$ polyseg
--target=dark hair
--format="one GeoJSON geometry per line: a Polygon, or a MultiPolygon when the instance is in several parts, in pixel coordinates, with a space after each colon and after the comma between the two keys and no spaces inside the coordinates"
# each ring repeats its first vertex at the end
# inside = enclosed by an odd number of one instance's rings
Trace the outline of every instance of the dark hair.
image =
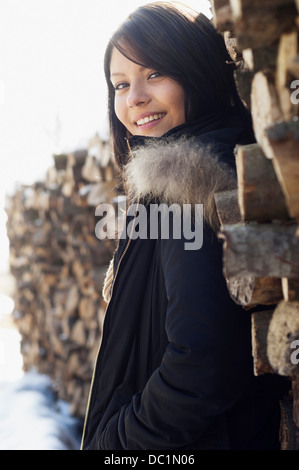
{"type": "Polygon", "coordinates": [[[123,22],[111,38],[106,49],[104,63],[105,74],[108,87],[108,108],[113,150],[117,164],[121,168],[127,159],[128,149],[126,140],[127,132],[126,128],[117,118],[114,109],[114,97],[115,91],[110,79],[110,64],[112,51],[114,47],[130,60],[144,67],[153,69],[175,80],[182,85],[185,92],[185,110],[186,122],[192,121],[209,113],[215,109],[229,110],[233,105],[243,107],[237,92],[233,76],[234,66],[228,64],[231,60],[226,48],[223,38],[215,29],[207,17],[179,3],[155,2],[140,7],[123,22]]]}

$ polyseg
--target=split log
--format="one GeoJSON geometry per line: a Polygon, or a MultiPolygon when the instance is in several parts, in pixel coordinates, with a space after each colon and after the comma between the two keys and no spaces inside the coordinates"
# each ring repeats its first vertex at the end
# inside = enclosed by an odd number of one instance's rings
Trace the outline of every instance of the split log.
{"type": "Polygon", "coordinates": [[[238,41],[235,35],[232,31],[225,31],[224,36],[225,44],[230,56],[236,67],[234,71],[234,77],[237,88],[238,93],[245,106],[250,110],[251,103],[250,102],[251,91],[251,87],[253,76],[253,72],[249,70],[245,61],[243,55],[238,48],[238,41]]]}
{"type": "Polygon", "coordinates": [[[297,279],[289,279],[285,277],[281,279],[282,287],[283,297],[285,301],[299,301],[299,280],[297,279]]]}
{"type": "Polygon", "coordinates": [[[117,194],[116,188],[116,184],[115,179],[111,181],[103,181],[103,182],[91,185],[87,197],[87,202],[89,206],[93,206],[95,207],[99,204],[106,202],[108,200],[112,200],[117,194]]]}
{"type": "Polygon", "coordinates": [[[282,1],[284,0],[268,0],[262,3],[257,0],[250,2],[250,0],[230,0],[230,4],[232,13],[233,28],[238,38],[238,43],[240,50],[247,48],[257,49],[261,47],[266,47],[274,45],[282,34],[295,27],[296,8],[292,0],[282,1]]]}
{"type": "MultiPolygon", "coordinates": [[[[292,381],[293,402],[293,418],[295,423],[298,428],[299,426],[299,373],[292,381]]],[[[299,340],[298,342],[298,349],[299,347],[299,340]]],[[[299,354],[298,352],[298,356],[299,358],[299,354]]],[[[298,358],[298,362],[299,364],[299,360],[298,358]]]]}
{"type": "Polygon", "coordinates": [[[299,148],[299,120],[292,120],[288,122],[282,122],[275,125],[269,126],[266,130],[268,140],[268,144],[271,149],[271,154],[273,158],[273,164],[279,181],[285,196],[286,203],[291,217],[293,217],[299,220],[299,166],[298,162],[299,148]]]}
{"type": "Polygon", "coordinates": [[[254,363],[254,374],[257,376],[262,375],[268,373],[274,373],[274,371],[270,364],[267,354],[267,338],[269,327],[270,322],[273,314],[273,310],[268,311],[253,313],[251,317],[252,325],[252,352],[254,363]]]}
{"type": "Polygon", "coordinates": [[[243,103],[247,109],[251,110],[251,90],[253,77],[253,73],[249,70],[238,69],[234,71],[234,76],[237,88],[238,93],[243,103]]]}
{"type": "Polygon", "coordinates": [[[288,220],[289,216],[283,193],[280,186],[271,160],[266,158],[261,148],[258,144],[252,144],[244,146],[238,146],[236,154],[236,162],[238,182],[238,198],[242,221],[250,221],[267,222],[275,219],[282,220],[288,220]]]}
{"type": "Polygon", "coordinates": [[[298,107],[292,103],[290,85],[292,81],[292,77],[289,70],[289,65],[298,52],[298,34],[296,30],[292,31],[292,32],[283,34],[280,38],[278,52],[276,72],[276,88],[278,92],[279,100],[284,119],[288,120],[298,113],[298,107]]]}
{"type": "Polygon", "coordinates": [[[232,29],[233,25],[231,5],[229,0],[211,0],[211,7],[213,18],[213,24],[216,29],[220,32],[224,32],[232,29]]]}
{"type": "Polygon", "coordinates": [[[289,302],[281,301],[274,311],[270,322],[267,340],[267,354],[272,368],[280,375],[292,377],[298,377],[299,373],[299,302],[289,302]]]}
{"type": "Polygon", "coordinates": [[[96,304],[93,298],[91,297],[82,297],[79,303],[78,309],[79,313],[79,317],[84,320],[85,325],[88,326],[96,317],[96,304]]]}
{"type": "Polygon", "coordinates": [[[267,277],[261,278],[244,274],[243,276],[238,276],[230,277],[226,279],[228,290],[234,302],[248,309],[260,305],[272,305],[277,303],[283,299],[282,287],[280,279],[267,277]]]}
{"type": "Polygon", "coordinates": [[[88,154],[96,159],[98,166],[102,168],[106,168],[111,165],[112,161],[113,155],[110,144],[108,141],[102,140],[99,136],[95,136],[94,138],[90,140],[88,148],[88,154]]]}
{"type": "Polygon", "coordinates": [[[299,79],[299,55],[298,53],[295,57],[291,58],[288,64],[288,69],[290,73],[291,74],[297,79],[299,79]]]}
{"type": "MultiPolygon", "coordinates": [[[[252,9],[261,7],[261,2],[258,0],[230,0],[231,7],[235,16],[240,16],[246,12],[248,12],[252,9]]],[[[263,0],[262,7],[266,9],[277,8],[285,6],[291,4],[293,4],[293,0],[263,0]]]]}
{"type": "Polygon", "coordinates": [[[55,164],[55,168],[59,171],[60,170],[65,170],[67,165],[67,161],[68,157],[67,154],[54,154],[53,156],[55,164]]]}
{"type": "Polygon", "coordinates": [[[285,397],[280,403],[281,418],[280,425],[279,438],[281,445],[281,450],[299,450],[299,428],[295,425],[293,417],[293,401],[292,397],[285,397]]]}
{"type": "Polygon", "coordinates": [[[86,342],[86,335],[85,326],[83,320],[77,320],[72,330],[70,339],[75,343],[79,345],[84,346],[86,342]]]}
{"type": "Polygon", "coordinates": [[[259,143],[267,158],[273,158],[272,148],[269,144],[269,140],[265,130],[267,127],[283,120],[283,114],[281,110],[278,96],[275,84],[275,75],[274,70],[269,70],[267,71],[261,71],[255,74],[252,82],[251,101],[251,110],[254,130],[257,142],[259,143]]]}
{"type": "Polygon", "coordinates": [[[236,190],[231,190],[219,192],[214,195],[217,213],[219,218],[220,223],[223,225],[229,224],[233,224],[241,221],[241,216],[238,201],[238,189],[234,189],[236,190]]]}
{"type": "Polygon", "coordinates": [[[261,47],[257,49],[244,49],[242,52],[243,57],[246,65],[249,70],[254,73],[268,69],[275,69],[276,65],[278,50],[278,45],[266,47],[261,47]]]}
{"type": "MultiPolygon", "coordinates": [[[[244,275],[242,276],[238,276],[230,277],[226,279],[228,289],[231,296],[236,303],[247,308],[251,308],[259,304],[266,305],[271,305],[283,299],[281,283],[280,279],[270,278],[257,278],[254,276],[244,275]]],[[[238,190],[222,191],[215,194],[215,199],[216,207],[220,222],[222,226],[229,224],[235,224],[240,221],[241,217],[238,200],[238,190]]]]}
{"type": "Polygon", "coordinates": [[[249,224],[241,224],[227,225],[222,228],[220,236],[224,238],[224,273],[226,278],[237,276],[246,276],[251,275],[258,278],[263,277],[270,277],[279,278],[283,277],[294,278],[299,278],[299,241],[296,236],[297,224],[291,224],[276,223],[270,224],[259,224],[251,223],[249,224]]]}
{"type": "Polygon", "coordinates": [[[68,165],[73,168],[74,173],[73,174],[75,181],[77,178],[77,174],[80,181],[81,177],[81,171],[76,172],[78,171],[76,169],[81,170],[85,163],[88,153],[87,149],[84,149],[80,150],[76,150],[68,155],[68,159],[67,164],[68,165]]]}
{"type": "Polygon", "coordinates": [[[86,159],[85,163],[82,168],[82,176],[88,181],[93,183],[98,182],[102,179],[101,172],[99,166],[95,157],[90,155],[88,155],[86,159]]]}
{"type": "Polygon", "coordinates": [[[258,0],[211,0],[211,6],[213,17],[213,23],[216,29],[220,32],[230,31],[235,30],[241,41],[239,46],[244,49],[247,44],[254,44],[255,47],[266,46],[273,44],[285,30],[287,30],[294,25],[294,19],[296,15],[296,9],[292,0],[267,0],[262,3],[258,0]]]}

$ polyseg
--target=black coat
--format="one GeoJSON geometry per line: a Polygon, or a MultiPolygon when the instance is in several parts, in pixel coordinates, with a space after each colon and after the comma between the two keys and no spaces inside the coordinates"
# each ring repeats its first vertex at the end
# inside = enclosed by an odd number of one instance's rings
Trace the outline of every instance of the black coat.
{"type": "MultiPolygon", "coordinates": [[[[222,264],[222,244],[215,231],[217,220],[211,197],[215,191],[231,188],[235,185],[235,176],[224,157],[231,155],[238,136],[234,131],[228,144],[223,134],[218,134],[218,142],[213,132],[212,146],[203,144],[204,139],[190,142],[176,142],[174,148],[168,143],[162,152],[155,147],[138,149],[127,171],[127,185],[131,199],[150,197],[150,201],[188,203],[204,203],[203,246],[197,250],[185,250],[185,238],[175,239],[171,233],[169,239],[121,239],[114,257],[114,280],[111,298],[107,308],[101,347],[95,370],[82,443],[82,449],[125,450],[142,449],[271,449],[278,447],[279,399],[282,394],[281,378],[274,375],[255,377],[253,373],[253,361],[251,349],[251,314],[233,302],[228,292],[222,264]]],[[[149,224],[149,205],[147,215],[149,224]]]]}

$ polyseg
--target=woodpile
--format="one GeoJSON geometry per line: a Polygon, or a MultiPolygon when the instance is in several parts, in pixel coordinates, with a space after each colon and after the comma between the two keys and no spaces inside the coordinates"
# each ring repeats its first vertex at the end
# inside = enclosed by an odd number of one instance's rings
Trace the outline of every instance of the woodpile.
{"type": "Polygon", "coordinates": [[[16,291],[14,320],[22,337],[21,346],[25,371],[34,368],[50,376],[56,386],[59,397],[70,403],[72,414],[84,417],[94,363],[100,341],[105,306],[102,299],[102,288],[104,277],[115,247],[115,241],[106,239],[100,240],[95,235],[96,218],[95,213],[96,206],[104,202],[112,203],[117,196],[116,173],[111,160],[110,145],[96,137],[91,141],[88,149],[67,154],[55,155],[53,167],[48,170],[44,181],[28,186],[20,186],[12,196],[7,198],[6,209],[8,215],[7,230],[10,243],[10,269],[16,280],[16,291]]]}
{"type": "Polygon", "coordinates": [[[235,151],[238,181],[236,190],[216,195],[215,200],[222,226],[221,236],[224,240],[224,272],[232,299],[246,309],[254,309],[258,304],[266,306],[264,311],[256,311],[252,316],[252,350],[255,374],[276,373],[289,378],[292,383],[292,392],[281,403],[282,416],[281,423],[281,449],[299,450],[299,227],[299,53],[298,49],[299,17],[299,0],[213,0],[212,5],[214,25],[224,36],[231,56],[238,66],[235,76],[241,97],[251,111],[256,139],[256,144],[237,147],[235,151]]]}

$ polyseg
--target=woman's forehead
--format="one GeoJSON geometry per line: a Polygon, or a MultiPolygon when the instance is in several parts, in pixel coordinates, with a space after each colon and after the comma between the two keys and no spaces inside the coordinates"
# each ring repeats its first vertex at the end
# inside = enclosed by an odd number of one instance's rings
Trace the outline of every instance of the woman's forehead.
{"type": "Polygon", "coordinates": [[[119,42],[115,47],[114,45],[111,52],[110,61],[110,72],[116,63],[120,66],[135,66],[139,67],[141,71],[146,68],[151,68],[143,63],[138,57],[138,51],[131,46],[127,44],[122,41],[119,45],[119,42]]]}

